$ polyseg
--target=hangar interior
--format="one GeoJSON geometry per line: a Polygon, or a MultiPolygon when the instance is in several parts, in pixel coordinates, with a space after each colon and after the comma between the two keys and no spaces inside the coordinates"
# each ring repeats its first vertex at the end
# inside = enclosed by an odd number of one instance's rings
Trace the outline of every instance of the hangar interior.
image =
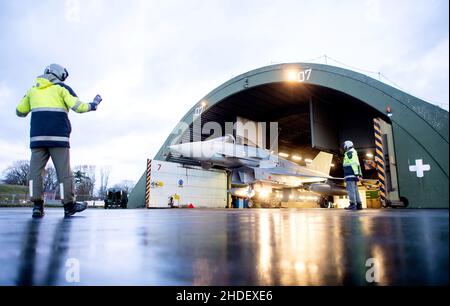
{"type": "MultiPolygon", "coordinates": [[[[222,135],[211,135],[212,131],[193,128],[198,121],[191,122],[189,129],[178,139],[177,143],[194,141],[200,139],[204,140],[232,133],[238,141],[242,142],[236,134],[236,128],[231,131],[226,125],[227,121],[235,123],[240,117],[255,122],[263,122],[268,127],[271,122],[278,122],[277,152],[284,157],[301,165],[305,165],[321,151],[333,154],[333,166],[329,175],[336,177],[343,177],[341,144],[346,140],[352,140],[360,156],[361,166],[365,179],[378,179],[376,167],[364,167],[364,161],[373,161],[375,149],[375,140],[373,122],[373,118],[380,118],[389,123],[388,117],[361,101],[344,93],[328,88],[315,85],[293,82],[280,82],[257,86],[239,92],[226,98],[209,108],[201,114],[201,126],[205,127],[208,122],[218,122],[221,127],[222,135]],[[201,130],[201,136],[194,134],[201,130]]],[[[269,128],[265,128],[264,148],[270,150],[274,149],[273,141],[270,137],[269,128]]],[[[169,155],[166,160],[184,164],[195,164],[191,160],[178,156],[169,155]]],[[[385,151],[385,160],[389,159],[389,150],[385,151]]]]}

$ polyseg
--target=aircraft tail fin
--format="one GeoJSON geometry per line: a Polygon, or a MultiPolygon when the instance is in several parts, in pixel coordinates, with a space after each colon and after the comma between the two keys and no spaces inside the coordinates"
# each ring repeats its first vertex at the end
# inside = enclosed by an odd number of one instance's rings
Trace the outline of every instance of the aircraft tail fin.
{"type": "Polygon", "coordinates": [[[328,175],[329,175],[332,163],[333,155],[329,153],[323,152],[321,151],[314,159],[311,163],[307,164],[307,168],[308,168],[322,172],[328,175]]]}

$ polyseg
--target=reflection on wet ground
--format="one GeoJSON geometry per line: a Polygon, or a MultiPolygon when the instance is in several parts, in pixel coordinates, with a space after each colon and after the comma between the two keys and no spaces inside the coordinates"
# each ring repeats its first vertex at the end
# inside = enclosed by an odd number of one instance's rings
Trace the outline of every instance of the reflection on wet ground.
{"type": "Polygon", "coordinates": [[[0,209],[0,285],[238,285],[448,285],[449,222],[448,210],[366,210],[362,212],[350,212],[339,210],[301,209],[281,210],[108,210],[92,209],[70,219],[64,219],[60,209],[48,209],[44,220],[31,220],[30,209],[0,209]]]}

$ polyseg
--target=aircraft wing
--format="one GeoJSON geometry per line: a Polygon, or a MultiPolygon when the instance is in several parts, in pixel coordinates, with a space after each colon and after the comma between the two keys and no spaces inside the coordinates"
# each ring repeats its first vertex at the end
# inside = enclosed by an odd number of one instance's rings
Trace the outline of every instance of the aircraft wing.
{"type": "MultiPolygon", "coordinates": [[[[377,187],[378,185],[378,180],[370,179],[362,179],[360,182],[362,186],[369,187],[377,187]]],[[[335,184],[343,184],[345,180],[345,178],[342,178],[332,177],[327,180],[335,184]]]]}
{"type": "MultiPolygon", "coordinates": [[[[362,179],[361,184],[364,185],[368,185],[368,186],[372,185],[376,185],[378,184],[378,180],[370,179],[362,179]]],[[[329,181],[344,181],[345,179],[346,178],[335,177],[331,177],[330,176],[329,181]]]]}
{"type": "Polygon", "coordinates": [[[341,177],[343,178],[339,177],[329,177],[328,180],[331,181],[338,181],[340,182],[345,180],[345,178],[341,177]]]}

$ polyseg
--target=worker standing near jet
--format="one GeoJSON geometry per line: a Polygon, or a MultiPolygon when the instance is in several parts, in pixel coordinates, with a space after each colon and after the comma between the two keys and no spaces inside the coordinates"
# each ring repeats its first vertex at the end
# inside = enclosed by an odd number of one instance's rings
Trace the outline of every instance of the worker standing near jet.
{"type": "Polygon", "coordinates": [[[71,131],[71,126],[68,115],[70,109],[78,113],[84,113],[96,110],[102,99],[98,94],[91,103],[82,103],[72,89],[64,83],[69,74],[66,68],[56,64],[51,64],[45,69],[44,74],[38,77],[35,85],[26,94],[20,102],[16,109],[17,116],[26,117],[31,111],[30,146],[31,150],[30,173],[30,198],[34,205],[32,214],[34,218],[44,217],[43,184],[43,176],[45,167],[50,157],[51,157],[56,170],[62,196],[61,200],[64,206],[64,213],[66,217],[87,209],[87,203],[74,201],[73,175],[70,165],[70,146],[69,139],[71,131]]]}
{"type": "Polygon", "coordinates": [[[346,184],[346,189],[349,197],[350,205],[344,209],[351,210],[362,210],[362,204],[357,185],[358,181],[362,179],[362,173],[360,163],[358,157],[357,151],[354,149],[354,145],[352,141],[345,141],[343,146],[344,150],[344,159],[343,163],[344,173],[346,184]]]}

